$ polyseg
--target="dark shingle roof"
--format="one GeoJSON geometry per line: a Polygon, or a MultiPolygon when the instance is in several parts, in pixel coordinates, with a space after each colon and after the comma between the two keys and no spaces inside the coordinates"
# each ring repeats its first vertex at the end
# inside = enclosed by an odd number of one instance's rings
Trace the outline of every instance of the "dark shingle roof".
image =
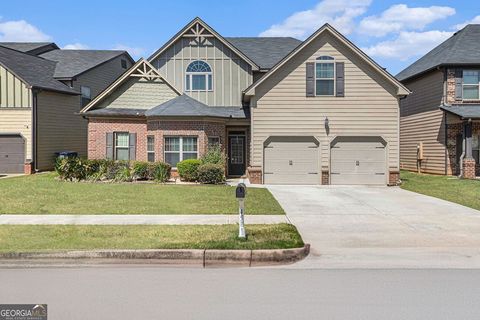
{"type": "Polygon", "coordinates": [[[476,119],[480,119],[480,105],[473,105],[451,106],[445,106],[443,105],[439,107],[441,109],[448,112],[456,115],[464,119],[470,119],[468,118],[476,119]]]}
{"type": "Polygon", "coordinates": [[[42,57],[46,59],[58,62],[54,77],[58,78],[72,78],[98,65],[108,61],[118,56],[126,53],[126,51],[116,50],[62,50],[53,50],[40,55],[42,57]]]}
{"type": "Polygon", "coordinates": [[[0,46],[2,46],[19,51],[26,53],[37,55],[54,49],[58,49],[58,47],[55,43],[51,42],[0,42],[0,46]]]}
{"type": "Polygon", "coordinates": [[[263,69],[270,69],[301,43],[303,41],[290,37],[226,37],[225,39],[242,52],[263,69]]]}
{"type": "Polygon", "coordinates": [[[248,117],[246,110],[241,107],[216,107],[208,106],[184,94],[152,108],[145,112],[146,117],[153,116],[199,116],[210,117],[231,118],[244,119],[248,117]]]}
{"type": "Polygon", "coordinates": [[[414,76],[430,70],[441,65],[459,65],[480,64],[480,24],[470,24],[458,32],[422,57],[395,76],[401,81],[403,81],[414,76]]]}
{"type": "Polygon", "coordinates": [[[56,63],[48,60],[27,54],[8,48],[0,46],[0,63],[23,80],[33,87],[56,91],[73,94],[77,94],[77,92],[61,82],[53,78],[56,67],[56,63]]]}

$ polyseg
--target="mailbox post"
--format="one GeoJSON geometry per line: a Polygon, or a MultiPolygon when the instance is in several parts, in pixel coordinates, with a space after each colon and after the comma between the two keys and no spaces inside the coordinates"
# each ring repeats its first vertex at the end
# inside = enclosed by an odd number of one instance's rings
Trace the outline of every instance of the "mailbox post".
{"type": "Polygon", "coordinates": [[[246,235],[244,223],[244,202],[246,194],[246,186],[244,183],[240,183],[237,185],[236,192],[236,197],[239,202],[239,238],[241,238],[245,239],[246,235]]]}

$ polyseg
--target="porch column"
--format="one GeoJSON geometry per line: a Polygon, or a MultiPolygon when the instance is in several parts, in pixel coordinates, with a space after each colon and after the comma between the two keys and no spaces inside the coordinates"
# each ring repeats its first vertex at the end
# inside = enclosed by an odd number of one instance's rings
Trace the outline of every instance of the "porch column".
{"type": "Polygon", "coordinates": [[[470,119],[469,121],[464,123],[465,141],[465,157],[463,160],[463,178],[470,179],[475,179],[475,159],[473,158],[472,145],[472,123],[470,119]]]}

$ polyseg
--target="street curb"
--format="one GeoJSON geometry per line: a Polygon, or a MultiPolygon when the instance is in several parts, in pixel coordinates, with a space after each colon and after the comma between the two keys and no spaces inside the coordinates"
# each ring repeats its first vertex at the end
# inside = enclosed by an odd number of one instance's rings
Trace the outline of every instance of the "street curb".
{"type": "Polygon", "coordinates": [[[237,266],[242,267],[290,264],[301,260],[309,254],[310,248],[310,244],[305,244],[304,247],[289,249],[261,250],[219,250],[209,249],[205,250],[199,249],[164,249],[158,250],[154,249],[140,250],[94,250],[86,251],[82,250],[56,251],[8,253],[0,253],[0,266],[56,265],[81,264],[139,264],[180,265],[204,267],[237,266]]]}

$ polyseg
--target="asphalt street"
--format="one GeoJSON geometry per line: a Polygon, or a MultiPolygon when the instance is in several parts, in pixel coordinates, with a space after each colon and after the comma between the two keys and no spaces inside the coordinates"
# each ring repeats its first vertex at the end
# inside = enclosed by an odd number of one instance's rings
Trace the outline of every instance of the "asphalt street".
{"type": "Polygon", "coordinates": [[[0,303],[48,303],[49,319],[103,319],[245,319],[403,319],[480,319],[480,313],[480,270],[336,270],[271,268],[249,269],[202,269],[123,265],[90,267],[0,269],[0,303]]]}

